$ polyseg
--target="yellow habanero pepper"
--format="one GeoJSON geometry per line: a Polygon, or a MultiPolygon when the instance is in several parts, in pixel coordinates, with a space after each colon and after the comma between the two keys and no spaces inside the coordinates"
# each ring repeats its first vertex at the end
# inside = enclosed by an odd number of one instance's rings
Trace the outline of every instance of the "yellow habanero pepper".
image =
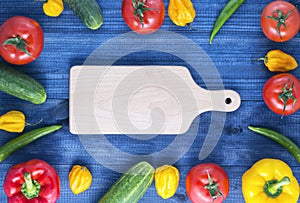
{"type": "Polygon", "coordinates": [[[47,0],[43,5],[43,10],[46,15],[52,17],[56,17],[60,15],[64,9],[64,5],[62,0],[47,0]]]}
{"type": "Polygon", "coordinates": [[[260,58],[257,60],[263,60],[266,67],[272,72],[286,72],[294,69],[298,67],[297,61],[296,61],[294,57],[280,50],[270,50],[264,58],[260,58]]]}
{"type": "Polygon", "coordinates": [[[261,160],[257,162],[247,171],[243,174],[242,179],[242,190],[244,198],[246,203],[297,203],[299,195],[299,185],[296,178],[293,175],[291,168],[284,162],[280,160],[276,159],[271,159],[267,158],[261,160]]]}
{"type": "Polygon", "coordinates": [[[87,167],[79,165],[74,165],[69,173],[69,183],[71,191],[75,194],[79,194],[83,192],[88,189],[91,185],[92,181],[92,175],[88,169],[87,167]]]}
{"type": "Polygon", "coordinates": [[[154,178],[155,180],[155,184],[156,190],[159,196],[160,196],[164,199],[167,199],[171,197],[175,194],[178,187],[180,177],[178,169],[173,166],[165,165],[156,169],[154,178]]]}
{"type": "Polygon", "coordinates": [[[0,129],[9,132],[16,132],[18,133],[23,131],[25,127],[26,124],[25,119],[25,115],[21,112],[20,111],[12,110],[0,116],[0,129]]]}
{"type": "Polygon", "coordinates": [[[170,0],[170,2],[168,8],[168,14],[173,23],[177,25],[178,26],[184,26],[190,23],[192,23],[196,15],[192,2],[189,0],[170,0]]]}

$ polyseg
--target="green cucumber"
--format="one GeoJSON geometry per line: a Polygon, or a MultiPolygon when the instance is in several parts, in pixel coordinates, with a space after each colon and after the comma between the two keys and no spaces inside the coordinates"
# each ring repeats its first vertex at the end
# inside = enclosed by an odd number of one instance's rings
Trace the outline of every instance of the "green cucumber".
{"type": "Polygon", "coordinates": [[[101,10],[99,5],[97,2],[97,0],[64,0],[64,1],[67,5],[78,17],[87,27],[93,30],[95,30],[99,28],[103,23],[103,18],[101,10]]]}
{"type": "Polygon", "coordinates": [[[141,162],[136,164],[120,177],[98,202],[99,203],[136,203],[142,198],[144,194],[152,183],[153,181],[155,169],[148,163],[146,162],[141,162]]]}
{"type": "Polygon", "coordinates": [[[9,66],[4,64],[0,63],[0,91],[2,91],[6,93],[14,96],[20,99],[22,99],[30,102],[36,104],[40,104],[46,101],[46,92],[43,86],[34,79],[24,73],[20,72],[9,66]]]}

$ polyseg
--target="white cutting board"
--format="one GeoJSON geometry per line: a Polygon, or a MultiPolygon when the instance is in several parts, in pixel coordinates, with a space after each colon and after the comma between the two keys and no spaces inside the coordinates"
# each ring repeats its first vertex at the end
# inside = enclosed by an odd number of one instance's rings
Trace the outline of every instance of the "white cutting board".
{"type": "Polygon", "coordinates": [[[237,92],[230,90],[207,90],[197,85],[192,78],[188,69],[182,66],[73,66],[70,71],[70,132],[74,134],[183,134],[188,130],[193,120],[200,114],[207,111],[214,111],[231,112],[236,110],[240,105],[240,97],[237,92]]]}

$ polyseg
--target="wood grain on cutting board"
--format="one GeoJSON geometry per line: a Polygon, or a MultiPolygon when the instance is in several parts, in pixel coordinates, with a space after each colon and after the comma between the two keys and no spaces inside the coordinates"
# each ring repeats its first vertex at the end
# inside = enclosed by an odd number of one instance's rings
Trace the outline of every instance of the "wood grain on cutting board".
{"type": "Polygon", "coordinates": [[[188,69],[182,66],[75,66],[71,68],[70,81],[70,131],[74,134],[181,134],[187,131],[193,120],[200,114],[207,111],[219,111],[230,112],[236,110],[240,104],[240,97],[235,91],[229,90],[216,90],[212,91],[202,88],[195,83],[188,69]]]}

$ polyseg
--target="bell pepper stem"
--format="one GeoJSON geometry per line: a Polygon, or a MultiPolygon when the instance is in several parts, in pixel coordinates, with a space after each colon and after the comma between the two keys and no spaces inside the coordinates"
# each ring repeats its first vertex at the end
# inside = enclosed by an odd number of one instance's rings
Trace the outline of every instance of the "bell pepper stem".
{"type": "Polygon", "coordinates": [[[24,172],[24,179],[25,181],[22,186],[21,191],[24,196],[28,199],[30,199],[35,198],[39,196],[39,194],[41,187],[39,183],[35,180],[32,180],[31,175],[31,174],[26,172],[25,174],[24,172]]]}
{"type": "Polygon", "coordinates": [[[276,194],[279,188],[285,185],[286,185],[290,184],[290,180],[289,177],[286,176],[283,178],[278,182],[270,185],[269,189],[268,189],[271,194],[276,194]]]}
{"type": "Polygon", "coordinates": [[[266,182],[264,186],[264,190],[265,194],[269,197],[274,198],[278,197],[282,192],[282,186],[290,184],[290,178],[286,176],[279,181],[277,180],[270,180],[266,182]]]}

